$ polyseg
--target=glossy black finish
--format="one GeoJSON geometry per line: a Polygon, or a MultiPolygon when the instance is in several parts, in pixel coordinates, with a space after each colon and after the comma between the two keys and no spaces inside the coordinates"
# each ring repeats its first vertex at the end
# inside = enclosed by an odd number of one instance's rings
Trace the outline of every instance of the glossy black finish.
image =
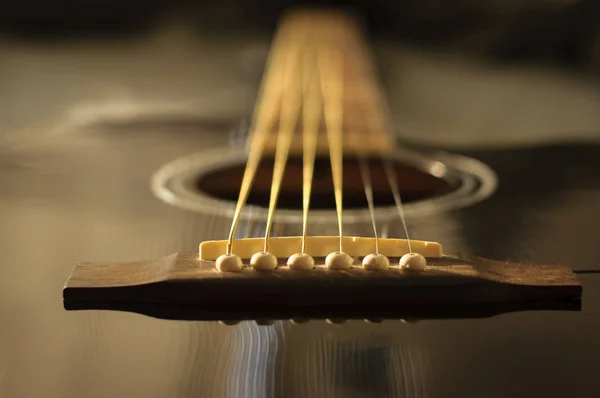
{"type": "MultiPolygon", "coordinates": [[[[130,261],[195,250],[202,240],[224,238],[230,225],[226,218],[183,211],[154,198],[148,185],[152,174],[164,164],[192,152],[229,145],[228,128],[250,112],[269,37],[210,38],[195,24],[191,27],[171,26],[155,37],[55,44],[49,47],[6,41],[0,47],[0,366],[0,398],[213,397],[599,397],[600,341],[600,246],[597,239],[600,214],[600,148],[582,139],[598,136],[589,120],[598,120],[592,84],[558,79],[560,85],[542,73],[513,76],[466,66],[464,70],[437,57],[406,56],[398,49],[388,49],[384,66],[394,117],[416,128],[415,138],[431,142],[486,144],[524,140],[537,144],[519,149],[473,151],[466,153],[488,163],[499,175],[499,189],[492,198],[471,208],[434,217],[408,220],[412,238],[440,241],[447,252],[465,252],[493,259],[567,265],[579,270],[584,292],[581,311],[526,311],[479,319],[367,322],[355,320],[333,325],[320,320],[303,323],[280,321],[266,327],[247,320],[234,327],[212,322],[166,320],[153,317],[192,318],[187,312],[144,315],[118,311],[65,311],[61,288],[78,261],[130,261]],[[548,138],[582,141],[577,145],[545,145],[548,138]],[[455,135],[463,130],[469,141],[455,135]],[[549,102],[539,104],[545,94],[549,102]]],[[[347,234],[370,234],[370,225],[347,225],[347,234]]],[[[390,220],[389,235],[404,237],[398,220],[390,220]]],[[[283,233],[297,233],[297,226],[283,226],[283,233]]]]}
{"type": "MultiPolygon", "coordinates": [[[[194,250],[202,239],[224,238],[229,224],[226,219],[183,211],[154,199],[148,187],[149,176],[161,165],[196,148],[225,144],[226,138],[208,130],[198,133],[198,128],[166,127],[120,130],[117,135],[108,128],[84,129],[2,150],[0,176],[2,276],[0,294],[1,340],[0,392],[6,397],[35,396],[59,397],[142,396],[437,396],[503,396],[592,397],[600,393],[596,377],[600,361],[600,342],[597,337],[600,320],[600,278],[595,274],[578,275],[584,286],[582,312],[528,311],[475,320],[437,320],[408,323],[393,320],[371,325],[358,320],[335,326],[319,320],[300,325],[281,320],[270,326],[258,326],[251,321],[228,327],[214,322],[167,321],[129,313],[106,311],[64,311],[61,295],[62,286],[76,261],[119,261],[158,257],[172,252],[194,250]]],[[[600,221],[600,192],[596,177],[600,164],[600,148],[576,146],[502,151],[474,152],[470,154],[489,163],[499,174],[500,188],[496,195],[478,206],[453,213],[409,222],[414,237],[442,241],[447,251],[460,250],[495,258],[570,265],[577,270],[596,270],[600,257],[596,231],[600,221]]],[[[390,223],[390,235],[402,235],[397,221],[390,223]]],[[[366,226],[351,226],[350,231],[368,233],[366,226]]]]}

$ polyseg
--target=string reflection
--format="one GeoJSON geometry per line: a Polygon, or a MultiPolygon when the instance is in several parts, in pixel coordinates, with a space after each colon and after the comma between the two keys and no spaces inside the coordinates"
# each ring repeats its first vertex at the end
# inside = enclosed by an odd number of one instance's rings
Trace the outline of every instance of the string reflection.
{"type": "Polygon", "coordinates": [[[431,361],[428,353],[414,336],[415,324],[406,324],[399,321],[387,321],[377,325],[356,321],[350,321],[344,324],[333,325],[322,321],[312,321],[305,323],[278,321],[270,325],[261,325],[253,321],[244,321],[234,326],[220,325],[221,328],[232,328],[233,344],[223,382],[226,383],[226,397],[363,397],[370,396],[419,397],[431,395],[433,387],[424,381],[431,378],[431,361]]]}

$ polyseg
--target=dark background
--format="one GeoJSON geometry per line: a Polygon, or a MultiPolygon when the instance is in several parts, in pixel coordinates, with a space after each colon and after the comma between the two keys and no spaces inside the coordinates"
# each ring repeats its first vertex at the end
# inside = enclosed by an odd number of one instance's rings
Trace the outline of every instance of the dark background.
{"type": "Polygon", "coordinates": [[[356,10],[365,20],[374,35],[426,45],[455,48],[509,61],[547,62],[569,67],[600,68],[600,2],[593,0],[538,0],[516,1],[488,0],[484,1],[468,0],[347,1],[235,0],[80,0],[23,0],[4,2],[0,9],[0,27],[5,33],[33,38],[55,38],[140,33],[166,17],[182,14],[196,24],[199,30],[225,34],[229,31],[250,30],[273,30],[278,14],[285,8],[296,5],[342,6],[356,10]]]}

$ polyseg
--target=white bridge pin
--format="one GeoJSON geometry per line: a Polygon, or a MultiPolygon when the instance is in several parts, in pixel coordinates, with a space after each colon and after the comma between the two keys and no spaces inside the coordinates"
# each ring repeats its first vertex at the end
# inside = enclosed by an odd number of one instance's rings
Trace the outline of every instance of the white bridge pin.
{"type": "Polygon", "coordinates": [[[258,252],[251,257],[250,264],[255,270],[264,271],[271,271],[275,270],[278,264],[277,258],[272,254],[268,252],[258,252]]]}
{"type": "Polygon", "coordinates": [[[343,252],[333,252],[328,254],[325,261],[326,266],[330,269],[335,270],[346,270],[351,268],[353,262],[353,258],[349,255],[343,252]]]}
{"type": "Polygon", "coordinates": [[[399,263],[400,267],[404,270],[420,272],[425,270],[427,262],[425,257],[418,253],[408,253],[403,255],[400,259],[399,263]]]}
{"type": "Polygon", "coordinates": [[[291,270],[310,270],[314,268],[315,264],[313,257],[305,253],[296,253],[289,257],[287,264],[291,270]]]}
{"type": "Polygon", "coordinates": [[[223,254],[217,258],[216,262],[216,266],[219,271],[224,272],[239,272],[243,268],[243,264],[241,258],[234,254],[223,254]]]}
{"type": "Polygon", "coordinates": [[[363,268],[367,270],[372,270],[376,271],[381,270],[387,270],[390,263],[388,257],[381,254],[370,254],[363,258],[362,264],[363,268]]]}

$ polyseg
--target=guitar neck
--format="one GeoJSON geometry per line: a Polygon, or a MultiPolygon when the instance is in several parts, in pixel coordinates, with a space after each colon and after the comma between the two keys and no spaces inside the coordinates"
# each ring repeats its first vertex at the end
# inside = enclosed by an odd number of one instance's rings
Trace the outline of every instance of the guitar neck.
{"type": "Polygon", "coordinates": [[[302,137],[305,121],[305,111],[311,110],[319,115],[317,154],[328,154],[328,146],[326,134],[328,117],[341,119],[344,153],[349,154],[362,152],[367,154],[386,153],[394,148],[394,140],[384,97],[373,72],[373,64],[358,21],[347,14],[329,11],[297,11],[284,17],[272,44],[269,60],[263,79],[261,93],[256,105],[251,140],[256,131],[262,130],[268,133],[263,153],[274,154],[277,143],[277,135],[285,125],[289,126],[289,117],[294,118],[294,135],[290,148],[292,154],[302,153],[302,137]],[[336,92],[338,99],[332,99],[336,115],[328,115],[327,100],[329,95],[336,92]],[[296,111],[288,111],[293,101],[298,104],[296,111]]]}

